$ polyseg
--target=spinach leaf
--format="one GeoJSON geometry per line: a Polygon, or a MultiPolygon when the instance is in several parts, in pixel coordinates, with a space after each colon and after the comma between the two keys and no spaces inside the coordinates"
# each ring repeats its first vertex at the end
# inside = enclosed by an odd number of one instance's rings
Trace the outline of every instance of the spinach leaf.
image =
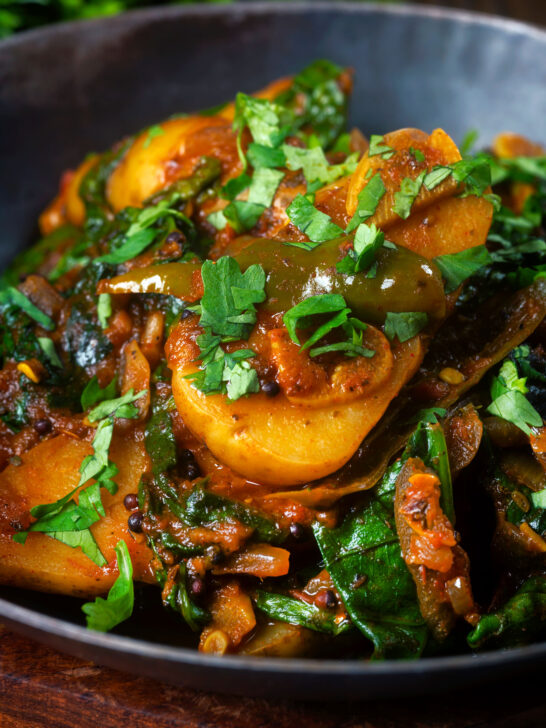
{"type": "Polygon", "coordinates": [[[191,526],[201,526],[205,524],[234,520],[254,529],[254,536],[256,540],[275,544],[282,543],[286,537],[286,533],[272,520],[253,507],[207,491],[202,482],[196,484],[186,499],[184,511],[184,521],[191,526]]]}
{"type": "Polygon", "coordinates": [[[354,628],[349,619],[337,622],[335,612],[325,609],[321,609],[315,605],[307,603],[289,596],[258,590],[256,594],[256,607],[273,619],[304,627],[315,631],[337,636],[354,628]]]}
{"type": "Polygon", "coordinates": [[[543,574],[529,578],[519,589],[515,595],[511,598],[496,612],[482,616],[478,624],[468,636],[467,641],[471,648],[478,649],[485,647],[511,647],[537,640],[546,635],[546,578],[543,574]]]}
{"type": "Polygon", "coordinates": [[[126,541],[120,540],[116,546],[116,552],[119,575],[109,591],[106,600],[99,596],[92,602],[88,602],[82,606],[82,610],[86,615],[87,628],[95,630],[105,632],[110,630],[130,617],[133,611],[134,603],[133,569],[126,541]]]}
{"type": "Polygon", "coordinates": [[[400,462],[394,464],[384,478],[378,491],[366,497],[348,513],[338,527],[330,529],[316,521],[312,527],[326,566],[353,622],[374,645],[373,659],[420,657],[425,645],[428,631],[419,609],[413,580],[402,558],[394,518],[394,497],[396,476],[402,467],[400,462]]]}

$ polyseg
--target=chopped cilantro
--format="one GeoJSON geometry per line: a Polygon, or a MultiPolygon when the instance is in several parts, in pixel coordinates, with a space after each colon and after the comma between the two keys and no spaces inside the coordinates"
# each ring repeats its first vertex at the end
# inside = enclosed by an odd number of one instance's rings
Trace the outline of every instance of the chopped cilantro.
{"type": "Polygon", "coordinates": [[[231,201],[235,199],[239,194],[248,188],[251,182],[251,178],[245,171],[243,173],[229,180],[221,187],[220,196],[231,201]]]}
{"type": "Polygon", "coordinates": [[[384,235],[373,223],[369,226],[363,223],[357,228],[354,239],[353,248],[349,250],[348,254],[340,261],[335,265],[338,271],[347,275],[353,275],[357,273],[370,268],[374,261],[376,252],[384,245],[384,235]]]}
{"type": "Polygon", "coordinates": [[[330,165],[321,147],[319,146],[309,149],[303,149],[285,144],[283,149],[286,160],[286,165],[290,170],[294,170],[302,169],[305,178],[308,183],[319,182],[323,185],[330,184],[340,177],[350,174],[355,170],[358,164],[358,153],[351,155],[343,163],[336,165],[330,165]]]}
{"type": "Polygon", "coordinates": [[[393,211],[403,219],[407,219],[410,215],[412,206],[420,191],[427,172],[422,171],[415,180],[408,177],[403,179],[400,185],[400,189],[394,194],[394,200],[393,211]]]}
{"type": "Polygon", "coordinates": [[[470,129],[465,135],[459,147],[460,152],[463,157],[467,156],[475,145],[479,136],[479,132],[475,129],[470,129]]]}
{"type": "Polygon", "coordinates": [[[220,216],[212,218],[217,214],[213,213],[207,218],[219,229],[225,228],[225,222],[220,228],[212,221],[216,219],[221,224],[222,218],[229,223],[237,233],[241,233],[255,226],[266,207],[261,204],[243,200],[234,200],[222,211],[220,216]]]}
{"type": "Polygon", "coordinates": [[[421,163],[425,161],[425,156],[422,151],[413,147],[410,147],[409,150],[412,156],[413,156],[416,161],[421,163]]]}
{"type": "Polygon", "coordinates": [[[97,308],[97,316],[100,324],[103,329],[106,329],[108,326],[108,320],[112,314],[112,305],[111,298],[110,294],[105,293],[101,293],[98,297],[97,308]]]}
{"type": "Polygon", "coordinates": [[[429,172],[425,176],[423,182],[424,186],[430,191],[434,189],[452,174],[452,169],[448,166],[436,166],[429,172]]]}
{"type": "Polygon", "coordinates": [[[255,304],[265,301],[265,273],[261,265],[255,264],[242,273],[236,260],[228,256],[224,256],[215,263],[209,260],[204,261],[201,271],[204,289],[204,294],[201,300],[201,312],[200,325],[211,330],[214,334],[231,337],[235,339],[247,339],[256,320],[255,304]]]}
{"type": "Polygon", "coordinates": [[[308,298],[300,302],[286,312],[283,317],[283,321],[286,327],[290,337],[294,343],[301,345],[301,344],[296,332],[296,328],[307,328],[311,323],[308,318],[315,315],[338,312],[348,313],[351,311],[347,307],[343,296],[336,294],[319,294],[308,298]]]}
{"type": "Polygon", "coordinates": [[[275,148],[253,142],[248,145],[247,154],[247,158],[251,165],[256,169],[264,167],[267,168],[276,168],[285,166],[286,160],[283,150],[280,148],[275,148]]]}
{"type": "Polygon", "coordinates": [[[493,378],[491,389],[492,402],[486,410],[491,414],[512,423],[528,435],[532,434],[529,427],[543,427],[543,421],[541,416],[524,395],[527,394],[526,377],[520,378],[515,363],[510,360],[505,360],[502,365],[498,376],[493,378]]]}
{"type": "Polygon", "coordinates": [[[9,286],[0,291],[0,305],[6,306],[12,305],[20,309],[45,329],[50,331],[55,328],[55,324],[51,318],[32,303],[29,298],[16,288],[12,286],[9,286]]]}
{"type": "Polygon", "coordinates": [[[106,600],[99,596],[92,602],[87,602],[81,607],[86,616],[87,627],[94,630],[106,632],[130,617],[133,611],[134,603],[133,569],[126,541],[120,540],[115,547],[119,575],[109,591],[106,600]]]}
{"type": "Polygon", "coordinates": [[[391,158],[396,152],[395,150],[384,143],[384,137],[381,135],[371,134],[370,139],[368,157],[379,156],[386,160],[391,158]]]}
{"type": "Polygon", "coordinates": [[[138,408],[132,404],[146,394],[147,390],[143,390],[135,394],[132,388],[123,395],[117,398],[104,400],[88,413],[87,418],[89,422],[95,422],[113,416],[120,418],[134,418],[138,412],[138,408]]]}
{"type": "Polygon", "coordinates": [[[386,336],[392,341],[396,337],[402,343],[412,338],[422,330],[428,324],[428,317],[426,313],[422,312],[401,312],[403,313],[387,312],[386,317],[384,330],[386,336]]]}
{"type": "Polygon", "coordinates": [[[110,400],[114,398],[116,393],[116,378],[114,377],[108,385],[102,390],[100,386],[96,374],[87,384],[81,394],[81,406],[83,411],[85,411],[97,403],[106,400],[110,400]]]}
{"type": "Polygon", "coordinates": [[[248,338],[256,320],[255,304],[265,301],[265,272],[259,264],[251,265],[243,275],[237,262],[232,258],[226,256],[215,262],[205,261],[202,267],[202,275],[204,290],[199,309],[201,314],[200,324],[206,331],[196,339],[200,349],[201,369],[187,376],[195,387],[207,394],[225,393],[232,402],[245,394],[259,392],[258,375],[246,360],[255,356],[255,352],[249,349],[242,349],[229,353],[221,349],[221,342],[248,338]]]}
{"type": "Polygon", "coordinates": [[[373,216],[379,203],[386,191],[386,189],[379,173],[375,173],[369,180],[365,187],[359,192],[357,208],[353,217],[346,228],[347,233],[351,232],[358,227],[358,225],[373,216]]]}
{"type": "Polygon", "coordinates": [[[362,334],[367,325],[357,319],[350,316],[351,310],[347,306],[343,297],[338,294],[320,294],[305,299],[285,313],[283,320],[291,339],[304,350],[311,347],[330,332],[340,327],[349,339],[348,341],[339,342],[319,347],[311,348],[309,353],[311,357],[330,352],[342,352],[349,356],[355,356],[359,355],[368,357],[373,356],[374,352],[362,346],[362,334]],[[302,346],[298,337],[296,328],[304,329],[313,326],[313,316],[326,314],[328,313],[334,314],[329,320],[317,327],[313,333],[302,346]]]}
{"type": "Polygon", "coordinates": [[[165,133],[160,125],[152,125],[148,130],[148,132],[143,144],[143,148],[146,149],[149,147],[154,138],[161,136],[165,133]]]}
{"type": "Polygon", "coordinates": [[[282,171],[266,168],[258,168],[253,175],[249,191],[248,202],[252,204],[257,204],[262,205],[264,210],[271,205],[278,186],[284,175],[282,171]]]}
{"type": "Polygon", "coordinates": [[[332,222],[330,216],[316,209],[313,204],[304,195],[298,194],[287,209],[287,213],[292,223],[314,243],[318,244],[342,235],[343,231],[339,226],[332,222]]]}
{"type": "Polygon", "coordinates": [[[492,261],[492,258],[484,244],[476,247],[464,250],[454,254],[448,254],[434,258],[435,263],[441,271],[442,275],[446,282],[446,292],[452,292],[465,280],[492,261]]]}
{"type": "Polygon", "coordinates": [[[40,346],[46,357],[52,366],[59,368],[63,368],[63,365],[56,350],[54,343],[49,337],[37,337],[37,340],[40,346]]]}

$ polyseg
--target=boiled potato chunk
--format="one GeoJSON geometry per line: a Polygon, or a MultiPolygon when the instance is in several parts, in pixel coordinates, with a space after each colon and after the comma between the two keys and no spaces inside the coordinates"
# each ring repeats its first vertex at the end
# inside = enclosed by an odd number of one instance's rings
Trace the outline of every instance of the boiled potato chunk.
{"type": "Polygon", "coordinates": [[[353,402],[316,409],[312,409],[292,403],[282,393],[271,399],[261,392],[231,403],[222,395],[205,395],[193,386],[185,376],[196,371],[197,365],[192,362],[175,366],[172,382],[176,405],[185,423],[207,446],[216,457],[249,480],[281,487],[306,483],[330,474],[345,464],[357,449],[363,439],[375,425],[403,385],[417,371],[425,350],[417,337],[395,348],[395,361],[391,376],[378,390],[353,402]]]}
{"type": "Polygon", "coordinates": [[[120,487],[114,497],[102,489],[102,497],[106,515],[90,528],[108,564],[101,568],[97,566],[77,548],[72,548],[42,533],[30,532],[24,545],[12,541],[15,523],[29,524],[28,511],[34,506],[56,501],[76,486],[80,476],[79,468],[84,457],[93,451],[89,443],[63,434],[41,443],[22,456],[22,464],[18,466],[10,464],[0,475],[0,583],[36,590],[61,593],[88,598],[106,592],[117,577],[115,546],[121,538],[127,543],[137,580],[154,581],[149,566],[151,554],[144,542],[144,536],[130,533],[127,525],[128,513],[123,504],[124,496],[137,492],[139,479],[147,464],[147,456],[141,438],[127,433],[122,436],[114,436],[110,451],[112,460],[117,464],[120,473],[114,478],[120,487]]]}

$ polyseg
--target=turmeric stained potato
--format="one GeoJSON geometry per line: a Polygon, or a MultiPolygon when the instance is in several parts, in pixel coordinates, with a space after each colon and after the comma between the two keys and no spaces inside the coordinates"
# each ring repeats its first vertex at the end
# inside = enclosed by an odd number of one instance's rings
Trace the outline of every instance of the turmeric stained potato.
{"type": "Polygon", "coordinates": [[[543,638],[546,585],[546,361],[545,296],[546,162],[543,145],[506,132],[488,146],[493,152],[463,153],[445,130],[398,129],[382,136],[346,129],[352,71],[322,59],[250,96],[245,93],[212,110],[175,116],[142,129],[62,175],[58,195],[39,219],[45,238],[16,258],[0,283],[0,583],[88,599],[80,619],[91,629],[111,630],[149,603],[132,581],[155,583],[157,598],[204,654],[410,659],[445,651],[509,646],[543,638]],[[464,550],[467,542],[481,545],[477,568],[464,550]]]}
{"type": "Polygon", "coordinates": [[[136,580],[153,581],[150,565],[151,554],[142,536],[129,532],[127,521],[130,514],[123,504],[124,496],[137,491],[140,475],[148,466],[141,436],[115,436],[111,448],[111,457],[120,469],[115,479],[119,487],[115,496],[103,491],[102,497],[106,515],[90,528],[108,564],[102,568],[97,566],[77,548],[73,548],[54,539],[43,533],[30,533],[24,546],[11,540],[15,531],[14,524],[20,524],[24,528],[29,525],[29,510],[36,505],[53,502],[65,495],[79,483],[81,461],[93,451],[89,443],[63,434],[43,442],[22,456],[20,465],[9,465],[0,475],[0,582],[14,586],[83,597],[89,597],[106,592],[117,576],[115,546],[121,538],[128,544],[136,580]]]}
{"type": "Polygon", "coordinates": [[[230,403],[224,395],[205,395],[193,386],[185,376],[196,371],[197,365],[190,363],[174,368],[172,382],[174,398],[179,412],[187,425],[220,460],[248,479],[279,487],[309,482],[328,475],[345,464],[354,453],[365,436],[375,425],[391,401],[419,367],[425,350],[417,338],[398,347],[394,354],[394,365],[391,375],[378,390],[351,402],[316,408],[311,408],[292,403],[283,393],[271,398],[264,394],[258,394],[230,403]]]}

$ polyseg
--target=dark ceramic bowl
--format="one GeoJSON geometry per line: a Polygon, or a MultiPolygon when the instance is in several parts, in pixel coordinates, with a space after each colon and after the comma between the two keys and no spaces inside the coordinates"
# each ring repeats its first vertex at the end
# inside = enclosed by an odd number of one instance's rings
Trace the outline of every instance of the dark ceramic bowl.
{"type": "MultiPolygon", "coordinates": [[[[459,141],[470,128],[480,129],[480,143],[486,145],[497,132],[509,129],[546,142],[546,32],[520,24],[483,16],[407,6],[316,2],[312,3],[271,3],[155,9],[92,22],[67,24],[25,34],[0,43],[0,264],[8,260],[35,235],[37,213],[54,194],[61,171],[77,164],[89,150],[103,150],[120,137],[172,114],[210,106],[231,97],[238,90],[254,91],[276,77],[296,71],[312,59],[326,57],[357,70],[351,119],[367,132],[383,132],[406,125],[430,130],[440,125],[459,141]]],[[[78,601],[3,588],[0,592],[0,618],[14,628],[55,647],[87,659],[170,682],[238,694],[316,699],[365,699],[459,688],[532,670],[546,659],[545,643],[506,652],[424,659],[418,662],[371,663],[345,660],[261,659],[204,656],[184,645],[181,625],[151,608],[137,613],[118,635],[85,631],[78,601]]]]}

